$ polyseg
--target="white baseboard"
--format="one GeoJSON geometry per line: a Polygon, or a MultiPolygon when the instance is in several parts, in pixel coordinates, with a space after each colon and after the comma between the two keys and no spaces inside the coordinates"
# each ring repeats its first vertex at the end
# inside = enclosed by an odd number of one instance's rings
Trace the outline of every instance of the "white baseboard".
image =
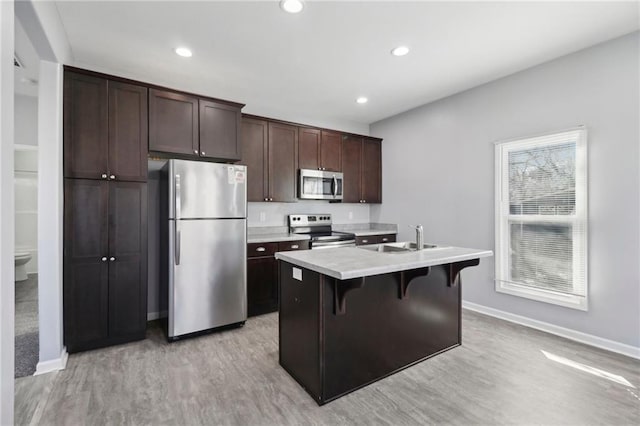
{"type": "Polygon", "coordinates": [[[61,370],[65,369],[67,362],[68,358],[68,354],[65,347],[63,347],[59,358],[45,361],[38,362],[34,375],[39,375],[61,370]]]}
{"type": "Polygon", "coordinates": [[[162,311],[160,312],[148,312],[147,317],[147,321],[151,321],[156,320],[161,318],[165,318],[167,316],[167,312],[166,311],[162,311]]]}
{"type": "Polygon", "coordinates": [[[640,348],[592,335],[522,316],[499,310],[470,302],[463,301],[461,306],[465,309],[501,319],[562,337],[602,349],[617,353],[640,360],[640,348]]]}

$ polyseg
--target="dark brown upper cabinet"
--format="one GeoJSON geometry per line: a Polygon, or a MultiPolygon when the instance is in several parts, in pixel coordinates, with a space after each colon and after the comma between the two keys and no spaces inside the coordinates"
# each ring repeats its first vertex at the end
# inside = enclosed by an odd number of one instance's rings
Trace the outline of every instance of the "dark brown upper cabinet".
{"type": "Polygon", "coordinates": [[[64,92],[64,176],[68,178],[77,178],[132,181],[147,181],[147,91],[145,87],[113,81],[104,78],[66,71],[65,75],[64,92]]]}
{"type": "Polygon", "coordinates": [[[352,136],[346,136],[342,142],[342,164],[344,176],[344,189],[343,202],[348,203],[382,203],[381,190],[381,140],[377,139],[352,136]]]}
{"type": "Polygon", "coordinates": [[[361,188],[362,166],[362,138],[354,136],[346,136],[342,142],[342,147],[343,183],[343,203],[360,203],[362,199],[361,188]]]}
{"type": "Polygon", "coordinates": [[[242,154],[241,149],[241,139],[239,138],[241,118],[240,108],[201,99],[199,101],[199,126],[200,132],[199,136],[200,152],[200,156],[215,159],[239,160],[242,154]]]}
{"type": "Polygon", "coordinates": [[[64,73],[64,110],[63,114],[64,132],[64,176],[75,178],[104,179],[108,173],[108,86],[107,79],[69,72],[64,73]]]}
{"type": "Polygon", "coordinates": [[[182,158],[202,158],[218,160],[235,161],[239,160],[242,154],[240,133],[241,105],[220,103],[190,95],[166,90],[150,89],[149,100],[149,151],[161,154],[177,155],[182,158]]]}
{"type": "Polygon", "coordinates": [[[298,162],[298,127],[290,125],[246,117],[242,117],[242,158],[241,163],[247,166],[248,186],[248,201],[265,202],[293,202],[297,200],[296,187],[296,181],[298,162]]]}
{"type": "Polygon", "coordinates": [[[270,122],[268,131],[269,135],[268,140],[268,175],[269,201],[289,202],[293,202],[297,201],[296,186],[298,147],[298,127],[279,123],[270,122]]]}
{"type": "Polygon", "coordinates": [[[268,121],[243,117],[241,134],[242,144],[242,157],[241,164],[247,165],[247,197],[248,201],[268,201],[269,194],[268,181],[267,153],[268,149],[268,121]]]}
{"type": "Polygon", "coordinates": [[[382,199],[381,194],[382,190],[381,161],[381,140],[363,138],[362,159],[362,177],[361,181],[362,201],[368,203],[381,203],[382,199]]]}
{"type": "Polygon", "coordinates": [[[144,87],[118,82],[108,82],[109,103],[109,131],[108,135],[109,145],[109,172],[111,180],[128,181],[147,181],[148,152],[147,148],[148,134],[148,114],[147,103],[148,90],[144,87]]]}
{"type": "Polygon", "coordinates": [[[298,160],[300,169],[312,169],[332,171],[342,171],[341,156],[341,142],[342,138],[341,134],[335,132],[303,127],[299,127],[299,151],[298,160]]]}
{"type": "Polygon", "coordinates": [[[149,150],[155,152],[199,156],[199,139],[198,130],[199,106],[197,97],[164,90],[150,89],[149,94],[149,150]]]}

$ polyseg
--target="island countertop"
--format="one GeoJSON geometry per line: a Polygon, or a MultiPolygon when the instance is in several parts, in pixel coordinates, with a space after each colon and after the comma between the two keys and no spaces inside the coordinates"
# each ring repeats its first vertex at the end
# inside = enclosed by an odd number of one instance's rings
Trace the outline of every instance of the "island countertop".
{"type": "Polygon", "coordinates": [[[277,259],[341,280],[389,273],[463,261],[473,259],[492,256],[494,252],[490,250],[445,246],[401,253],[382,253],[356,247],[338,248],[289,252],[278,252],[274,255],[277,259]]]}

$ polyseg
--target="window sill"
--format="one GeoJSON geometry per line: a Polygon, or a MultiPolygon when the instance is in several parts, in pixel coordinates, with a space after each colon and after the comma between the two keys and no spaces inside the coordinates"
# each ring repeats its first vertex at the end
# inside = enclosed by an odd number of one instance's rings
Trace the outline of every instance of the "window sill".
{"type": "Polygon", "coordinates": [[[542,302],[548,303],[583,311],[588,311],[588,305],[587,298],[578,296],[554,292],[540,289],[536,289],[511,283],[495,280],[495,288],[496,292],[508,294],[542,302]]]}

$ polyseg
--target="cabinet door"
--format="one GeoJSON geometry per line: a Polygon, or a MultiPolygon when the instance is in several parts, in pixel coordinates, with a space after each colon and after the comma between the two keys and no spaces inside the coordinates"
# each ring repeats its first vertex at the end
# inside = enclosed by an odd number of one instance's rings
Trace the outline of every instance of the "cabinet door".
{"type": "Polygon", "coordinates": [[[268,164],[269,201],[289,202],[293,202],[297,201],[296,187],[298,134],[297,127],[293,126],[276,123],[269,123],[268,164]]]}
{"type": "Polygon", "coordinates": [[[225,160],[239,160],[242,154],[240,145],[241,141],[239,136],[241,115],[239,108],[232,106],[204,100],[199,100],[199,135],[200,155],[203,157],[225,160]]]}
{"type": "Polygon", "coordinates": [[[298,127],[299,137],[298,151],[299,169],[311,169],[316,170],[320,168],[319,154],[320,148],[320,130],[308,128],[298,127]]]}
{"type": "Polygon", "coordinates": [[[267,169],[268,129],[268,124],[266,121],[247,118],[243,118],[242,121],[241,143],[242,155],[241,164],[247,166],[247,197],[248,201],[267,201],[268,194],[267,169]]]}
{"type": "Polygon", "coordinates": [[[147,315],[147,184],[134,182],[110,182],[109,195],[109,338],[132,337],[143,337],[146,329],[147,315]]]}
{"type": "Polygon", "coordinates": [[[270,257],[252,258],[247,260],[247,281],[248,315],[253,316],[275,311],[278,309],[278,289],[277,262],[274,257],[270,257]]]}
{"type": "Polygon", "coordinates": [[[364,139],[362,153],[362,198],[365,203],[381,203],[381,142],[377,140],[364,139]]]}
{"type": "Polygon", "coordinates": [[[149,89],[149,150],[157,152],[190,155],[199,155],[198,130],[198,99],[195,97],[173,92],[149,89]]]}
{"type": "Polygon", "coordinates": [[[64,130],[64,177],[102,179],[102,175],[108,173],[108,103],[107,80],[100,78],[69,72],[64,72],[64,110],[63,114],[64,130]]]}
{"type": "Polygon", "coordinates": [[[358,203],[362,201],[361,192],[361,178],[362,156],[362,138],[354,137],[349,136],[342,141],[342,171],[344,176],[343,189],[343,202],[348,203],[358,203]]]}
{"type": "Polygon", "coordinates": [[[323,170],[336,171],[342,171],[341,157],[342,135],[338,133],[323,130],[321,134],[320,157],[320,166],[323,170]]]}
{"type": "Polygon", "coordinates": [[[63,294],[64,340],[68,350],[72,352],[93,346],[108,337],[108,199],[109,183],[105,181],[80,179],[65,179],[64,232],[64,267],[63,294]]]}
{"type": "Polygon", "coordinates": [[[110,174],[114,176],[116,180],[129,181],[147,181],[148,131],[147,88],[134,85],[110,81],[108,85],[109,103],[109,165],[108,169],[110,174]]]}

